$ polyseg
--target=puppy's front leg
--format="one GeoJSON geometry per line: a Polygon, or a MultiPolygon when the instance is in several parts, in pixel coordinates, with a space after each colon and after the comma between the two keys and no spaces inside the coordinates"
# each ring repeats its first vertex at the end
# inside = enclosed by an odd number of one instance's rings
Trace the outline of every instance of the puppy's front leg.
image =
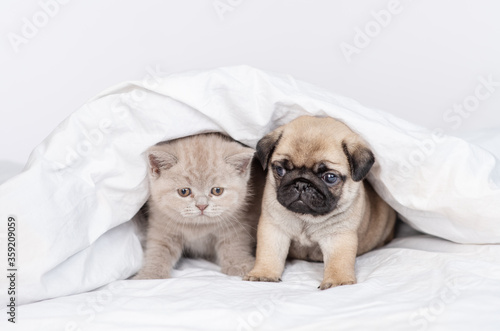
{"type": "Polygon", "coordinates": [[[324,277],[319,289],[323,290],[340,285],[356,284],[355,265],[355,261],[357,253],[358,239],[357,234],[353,232],[346,232],[333,235],[319,242],[321,248],[323,253],[325,266],[324,271],[324,277]]]}
{"type": "Polygon", "coordinates": [[[279,227],[271,223],[266,216],[262,215],[259,221],[257,236],[257,241],[256,262],[254,267],[244,278],[244,280],[251,281],[257,281],[276,282],[281,281],[281,276],[283,272],[291,240],[279,227]]]}

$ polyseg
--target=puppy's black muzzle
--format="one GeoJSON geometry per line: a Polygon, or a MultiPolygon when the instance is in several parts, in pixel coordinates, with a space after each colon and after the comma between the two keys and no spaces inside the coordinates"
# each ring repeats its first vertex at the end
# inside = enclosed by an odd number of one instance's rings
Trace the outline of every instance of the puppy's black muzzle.
{"type": "Polygon", "coordinates": [[[323,215],[332,211],[336,205],[336,200],[322,180],[312,173],[304,172],[303,169],[299,175],[298,170],[294,170],[286,174],[282,179],[278,188],[277,195],[277,200],[286,208],[293,212],[303,214],[310,214],[314,216],[323,215]]]}

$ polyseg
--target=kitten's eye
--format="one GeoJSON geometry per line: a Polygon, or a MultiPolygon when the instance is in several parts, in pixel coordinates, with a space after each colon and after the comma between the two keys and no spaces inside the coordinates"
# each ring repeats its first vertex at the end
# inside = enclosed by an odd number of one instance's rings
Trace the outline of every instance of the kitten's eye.
{"type": "Polygon", "coordinates": [[[322,178],[326,183],[331,185],[335,184],[339,181],[339,177],[333,173],[327,173],[323,175],[322,178]]]}
{"type": "Polygon", "coordinates": [[[191,194],[191,190],[188,188],[181,188],[183,189],[178,189],[178,194],[182,197],[187,197],[191,194]]]}
{"type": "Polygon", "coordinates": [[[219,187],[215,187],[211,189],[211,193],[216,196],[220,196],[224,191],[224,189],[219,187]]]}
{"type": "Polygon", "coordinates": [[[275,166],[275,168],[274,168],[278,176],[283,177],[285,173],[285,169],[283,167],[279,166],[275,166]]]}

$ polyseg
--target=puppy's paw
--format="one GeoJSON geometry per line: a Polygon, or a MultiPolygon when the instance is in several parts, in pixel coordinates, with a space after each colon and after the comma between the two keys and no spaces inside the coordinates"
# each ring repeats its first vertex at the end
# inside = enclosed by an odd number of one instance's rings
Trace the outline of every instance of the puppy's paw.
{"type": "Polygon", "coordinates": [[[343,278],[336,278],[338,279],[332,278],[324,279],[321,284],[320,283],[319,289],[324,290],[337,286],[348,285],[356,284],[356,282],[357,282],[355,277],[345,277],[343,278]]]}
{"type": "Polygon", "coordinates": [[[243,279],[245,281],[249,281],[270,282],[280,282],[281,280],[280,275],[275,275],[267,273],[252,271],[246,275],[243,279]]]}

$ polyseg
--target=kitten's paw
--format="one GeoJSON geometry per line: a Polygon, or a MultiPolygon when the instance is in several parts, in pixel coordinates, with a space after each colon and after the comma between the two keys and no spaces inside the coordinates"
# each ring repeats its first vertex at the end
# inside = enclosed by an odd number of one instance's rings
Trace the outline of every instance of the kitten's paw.
{"type": "Polygon", "coordinates": [[[325,290],[333,287],[345,285],[349,285],[356,284],[356,278],[354,277],[344,277],[346,278],[342,278],[334,279],[335,278],[324,279],[318,288],[322,290],[325,290]]]}
{"type": "Polygon", "coordinates": [[[281,278],[280,277],[256,276],[247,275],[243,278],[244,281],[248,281],[267,282],[281,282],[281,278]]]}
{"type": "Polygon", "coordinates": [[[170,278],[170,275],[168,274],[151,271],[146,271],[140,270],[136,275],[131,278],[133,280],[137,280],[156,279],[165,279],[170,278]]]}
{"type": "Polygon", "coordinates": [[[280,282],[281,280],[280,275],[274,275],[265,273],[257,272],[252,270],[251,272],[246,275],[243,279],[245,281],[250,281],[269,282],[280,282]]]}
{"type": "Polygon", "coordinates": [[[243,277],[253,268],[255,260],[251,260],[243,263],[226,265],[221,267],[221,272],[222,272],[230,276],[238,276],[243,277]]]}

